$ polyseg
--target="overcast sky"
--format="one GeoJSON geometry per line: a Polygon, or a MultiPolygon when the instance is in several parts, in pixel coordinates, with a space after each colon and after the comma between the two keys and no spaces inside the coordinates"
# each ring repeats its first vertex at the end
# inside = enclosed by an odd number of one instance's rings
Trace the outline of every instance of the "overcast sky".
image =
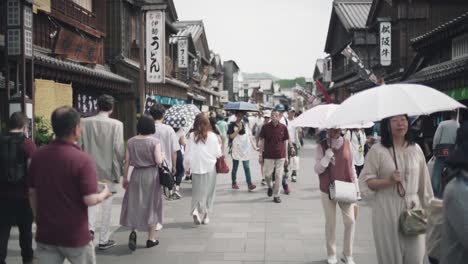
{"type": "Polygon", "coordinates": [[[174,0],[179,20],[203,20],[205,26],[209,48],[220,54],[223,61],[228,60],[235,60],[243,72],[268,72],[280,78],[292,78],[301,76],[312,77],[316,59],[324,57],[324,48],[332,6],[332,0],[181,0],[174,0]]]}

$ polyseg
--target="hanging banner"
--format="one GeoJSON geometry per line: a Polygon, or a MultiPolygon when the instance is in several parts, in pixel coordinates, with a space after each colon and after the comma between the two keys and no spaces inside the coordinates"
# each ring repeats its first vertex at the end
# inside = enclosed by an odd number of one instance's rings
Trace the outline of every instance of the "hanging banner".
{"type": "Polygon", "coordinates": [[[155,10],[153,11],[147,11],[146,14],[146,79],[148,83],[165,83],[165,49],[164,51],[165,43],[165,15],[164,11],[160,10],[155,10]]]}
{"type": "Polygon", "coordinates": [[[326,82],[331,82],[332,78],[332,58],[330,57],[326,57],[323,61],[323,81],[326,82]]]}
{"type": "Polygon", "coordinates": [[[390,66],[391,64],[391,60],[392,56],[391,51],[391,22],[381,22],[380,25],[380,31],[379,29],[380,37],[380,64],[383,66],[390,66]]]}
{"type": "Polygon", "coordinates": [[[358,72],[359,76],[363,79],[367,79],[371,81],[375,84],[379,84],[377,82],[377,78],[374,73],[370,70],[366,68],[364,64],[355,51],[349,45],[340,53],[344,56],[350,60],[357,65],[358,69],[358,72]]]}
{"type": "Polygon", "coordinates": [[[181,68],[187,68],[188,66],[188,40],[184,38],[178,40],[178,67],[181,68]]]}

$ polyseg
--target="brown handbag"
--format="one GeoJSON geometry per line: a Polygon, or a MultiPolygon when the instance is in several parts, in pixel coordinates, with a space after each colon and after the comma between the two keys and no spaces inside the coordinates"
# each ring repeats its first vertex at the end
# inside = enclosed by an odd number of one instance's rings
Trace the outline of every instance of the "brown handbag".
{"type": "Polygon", "coordinates": [[[218,158],[217,157],[216,167],[216,171],[217,173],[221,173],[226,174],[224,173],[229,173],[230,169],[228,165],[224,155],[218,158]]]}

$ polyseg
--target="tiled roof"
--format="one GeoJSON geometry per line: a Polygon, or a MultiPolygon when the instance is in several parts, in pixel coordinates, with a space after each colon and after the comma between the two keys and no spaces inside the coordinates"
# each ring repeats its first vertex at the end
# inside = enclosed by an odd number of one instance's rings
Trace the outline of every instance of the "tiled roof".
{"type": "MultiPolygon", "coordinates": [[[[194,40],[198,39],[201,35],[203,31],[204,25],[203,27],[203,23],[200,19],[200,21],[180,21],[176,22],[173,24],[179,31],[176,36],[187,36],[191,35],[194,40]]],[[[173,42],[170,43],[174,43],[177,42],[177,38],[172,38],[169,40],[173,42]]]]}
{"type": "Polygon", "coordinates": [[[440,25],[432,30],[420,36],[411,39],[411,43],[413,44],[420,43],[440,33],[445,31],[450,28],[452,28],[459,25],[466,25],[468,22],[468,11],[460,16],[440,25]]]}
{"type": "Polygon", "coordinates": [[[61,60],[54,58],[42,53],[38,52],[34,52],[34,62],[37,64],[41,64],[46,66],[50,66],[64,70],[68,71],[83,74],[92,77],[99,78],[111,81],[125,83],[132,83],[132,81],[125,78],[109,71],[102,69],[97,68],[93,69],[79,64],[74,62],[61,60]]]}
{"type": "Polygon", "coordinates": [[[409,77],[407,81],[412,83],[415,82],[421,82],[426,83],[433,82],[449,78],[459,74],[465,74],[468,70],[468,57],[463,57],[458,59],[452,60],[424,68],[409,77]]]}
{"type": "Polygon", "coordinates": [[[344,25],[348,31],[352,29],[364,29],[366,25],[366,21],[369,14],[372,3],[372,0],[335,0],[334,7],[338,16],[340,20],[344,25]]]}

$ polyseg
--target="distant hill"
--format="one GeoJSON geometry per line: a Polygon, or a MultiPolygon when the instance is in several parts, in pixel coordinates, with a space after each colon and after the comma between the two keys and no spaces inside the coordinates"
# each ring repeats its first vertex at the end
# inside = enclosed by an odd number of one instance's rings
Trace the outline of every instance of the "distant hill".
{"type": "Polygon", "coordinates": [[[244,80],[268,80],[277,81],[281,79],[268,73],[247,73],[243,72],[242,75],[244,80]]]}

